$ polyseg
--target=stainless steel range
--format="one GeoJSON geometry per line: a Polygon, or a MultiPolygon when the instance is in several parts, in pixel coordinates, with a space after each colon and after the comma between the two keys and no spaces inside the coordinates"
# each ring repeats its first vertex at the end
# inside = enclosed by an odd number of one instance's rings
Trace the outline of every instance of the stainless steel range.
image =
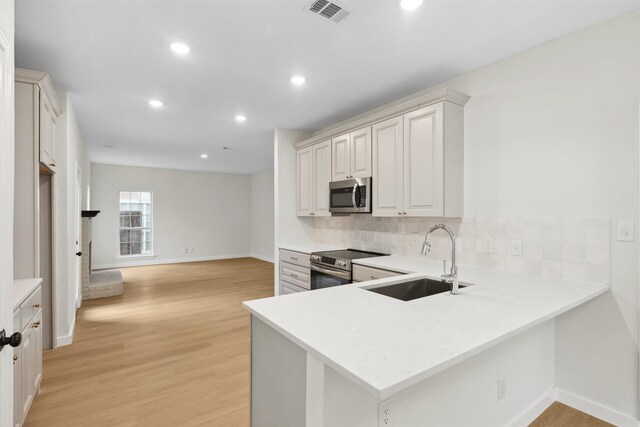
{"type": "Polygon", "coordinates": [[[359,259],[382,256],[387,256],[387,254],[363,251],[352,249],[344,249],[346,250],[326,251],[312,253],[310,258],[311,262],[310,266],[311,274],[310,284],[311,290],[343,285],[352,283],[352,260],[359,259]]]}

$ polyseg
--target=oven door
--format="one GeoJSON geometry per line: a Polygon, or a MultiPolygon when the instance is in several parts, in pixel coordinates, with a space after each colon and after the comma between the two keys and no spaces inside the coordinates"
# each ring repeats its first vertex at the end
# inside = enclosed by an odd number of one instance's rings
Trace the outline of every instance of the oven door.
{"type": "Polygon", "coordinates": [[[312,290],[344,285],[352,283],[351,278],[351,272],[312,263],[310,265],[311,274],[310,281],[310,289],[312,290]]]}
{"type": "Polygon", "coordinates": [[[330,212],[341,213],[371,213],[371,178],[359,178],[333,182],[329,183],[330,207],[330,212]]]}

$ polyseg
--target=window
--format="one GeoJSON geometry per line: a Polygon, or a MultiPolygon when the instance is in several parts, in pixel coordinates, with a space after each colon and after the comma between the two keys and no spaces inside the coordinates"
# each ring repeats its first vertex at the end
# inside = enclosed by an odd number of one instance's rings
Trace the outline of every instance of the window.
{"type": "Polygon", "coordinates": [[[120,255],[125,256],[148,255],[152,254],[152,192],[137,192],[121,191],[119,195],[120,223],[119,234],[120,232],[120,255]]]}

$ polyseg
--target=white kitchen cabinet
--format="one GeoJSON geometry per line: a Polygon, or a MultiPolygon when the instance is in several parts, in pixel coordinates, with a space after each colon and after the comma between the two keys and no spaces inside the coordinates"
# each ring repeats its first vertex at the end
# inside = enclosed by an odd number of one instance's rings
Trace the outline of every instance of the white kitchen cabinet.
{"type": "Polygon", "coordinates": [[[332,181],[337,181],[349,179],[351,172],[351,167],[350,156],[351,152],[350,147],[350,134],[345,134],[332,139],[331,143],[332,145],[332,181]]]}
{"type": "Polygon", "coordinates": [[[373,150],[373,179],[372,212],[373,216],[398,216],[403,214],[403,162],[403,118],[399,116],[374,124],[372,128],[373,150]]]}
{"type": "Polygon", "coordinates": [[[16,69],[15,75],[16,83],[16,144],[31,145],[35,147],[40,163],[55,174],[56,162],[57,121],[62,112],[55,90],[48,74],[30,70],[16,69]]]}
{"type": "Polygon", "coordinates": [[[362,178],[371,176],[371,161],[372,157],[371,148],[371,126],[366,127],[332,139],[332,181],[338,181],[353,178],[362,178]]]}
{"type": "Polygon", "coordinates": [[[355,264],[353,264],[352,269],[352,276],[354,282],[362,282],[396,276],[404,274],[399,272],[381,269],[355,264]]]}
{"type": "Polygon", "coordinates": [[[462,217],[463,176],[463,113],[462,106],[448,102],[440,102],[373,125],[373,216],[455,217],[462,217]]]}
{"type": "Polygon", "coordinates": [[[308,254],[282,249],[280,249],[279,260],[280,295],[306,291],[310,289],[310,255],[308,254]]]}
{"type": "Polygon", "coordinates": [[[331,179],[331,141],[326,141],[315,145],[301,149],[297,151],[297,216],[330,216],[329,207],[329,183],[331,179]]]}
{"type": "Polygon", "coordinates": [[[18,427],[23,425],[33,401],[39,390],[42,378],[42,357],[43,347],[42,324],[41,289],[39,285],[20,307],[14,311],[14,330],[21,330],[22,340],[20,346],[14,349],[14,426],[18,427]]]}

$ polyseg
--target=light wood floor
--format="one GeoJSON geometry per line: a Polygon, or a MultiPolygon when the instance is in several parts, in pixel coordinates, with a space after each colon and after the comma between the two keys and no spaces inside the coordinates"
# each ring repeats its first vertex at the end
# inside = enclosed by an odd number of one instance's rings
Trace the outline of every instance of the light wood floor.
{"type": "Polygon", "coordinates": [[[43,380],[41,390],[30,411],[27,422],[28,427],[114,426],[249,426],[249,314],[241,306],[241,301],[273,295],[273,264],[245,257],[240,259],[131,268],[122,270],[126,284],[124,296],[84,302],[78,314],[73,345],[45,352],[43,380]]]}
{"type": "Polygon", "coordinates": [[[554,402],[551,406],[544,411],[529,427],[614,427],[613,425],[605,422],[558,402],[554,402]]]}
{"type": "MultiPolygon", "coordinates": [[[[249,426],[249,315],[241,306],[241,301],[273,295],[273,265],[256,259],[241,259],[132,268],[122,270],[126,284],[124,296],[84,302],[78,316],[73,345],[44,353],[44,377],[40,394],[35,400],[27,420],[27,427],[88,426],[96,427],[159,426],[249,426]]],[[[532,422],[531,427],[603,427],[611,425],[557,402],[532,422]]]]}

